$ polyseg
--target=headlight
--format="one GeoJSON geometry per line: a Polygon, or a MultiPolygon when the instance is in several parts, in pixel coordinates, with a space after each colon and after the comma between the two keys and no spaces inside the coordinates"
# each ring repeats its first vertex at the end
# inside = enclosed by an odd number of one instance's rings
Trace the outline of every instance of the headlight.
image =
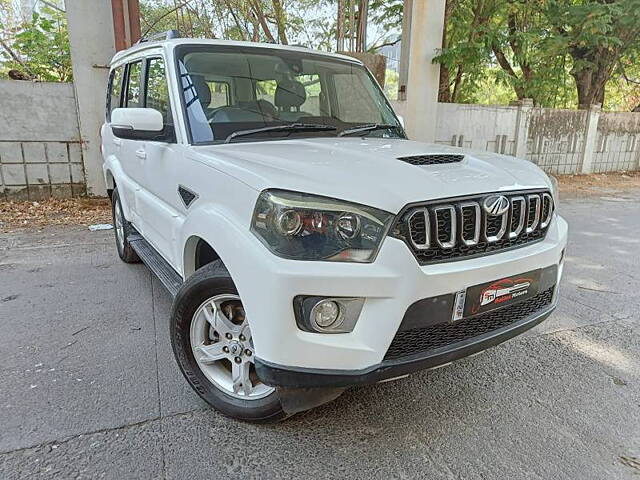
{"type": "Polygon", "coordinates": [[[268,190],[261,193],[256,204],[251,227],[252,232],[275,254],[281,257],[300,260],[318,260],[367,263],[373,261],[394,217],[389,213],[365,206],[302,193],[274,190],[268,190]]]}
{"type": "Polygon", "coordinates": [[[549,174],[548,175],[548,176],[552,185],[552,194],[554,202],[554,203],[557,207],[559,204],[559,186],[558,181],[553,175],[549,174]]]}

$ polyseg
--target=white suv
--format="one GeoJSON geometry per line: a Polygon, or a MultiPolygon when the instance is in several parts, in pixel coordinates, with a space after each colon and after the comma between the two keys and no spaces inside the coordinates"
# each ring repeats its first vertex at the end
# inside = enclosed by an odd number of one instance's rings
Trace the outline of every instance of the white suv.
{"type": "Polygon", "coordinates": [[[568,225],[555,211],[558,197],[555,185],[535,164],[507,156],[410,141],[377,83],[361,62],[349,57],[278,45],[176,38],[142,43],[116,55],[112,62],[102,143],[105,179],[112,199],[117,251],[124,262],[144,261],[175,297],[169,329],[176,359],[187,381],[201,397],[226,415],[253,421],[277,420],[336,398],[346,387],[383,381],[449,363],[514,337],[544,320],[556,306],[568,225]]]}

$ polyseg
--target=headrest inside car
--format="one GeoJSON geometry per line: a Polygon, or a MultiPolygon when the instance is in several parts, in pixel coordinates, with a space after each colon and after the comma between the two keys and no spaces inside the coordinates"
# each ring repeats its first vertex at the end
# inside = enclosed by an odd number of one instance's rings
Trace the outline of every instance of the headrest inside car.
{"type": "Polygon", "coordinates": [[[211,102],[211,92],[210,88],[205,79],[204,75],[193,75],[192,73],[191,77],[196,93],[200,102],[203,107],[208,107],[211,102]]]}
{"type": "Polygon", "coordinates": [[[306,92],[302,83],[297,81],[285,81],[278,83],[275,93],[274,102],[277,107],[287,108],[296,107],[300,107],[306,100],[306,92]]]}

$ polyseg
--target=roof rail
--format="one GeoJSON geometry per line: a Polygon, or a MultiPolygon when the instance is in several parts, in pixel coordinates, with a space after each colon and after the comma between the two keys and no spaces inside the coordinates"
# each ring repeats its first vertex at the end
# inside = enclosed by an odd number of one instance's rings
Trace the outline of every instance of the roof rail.
{"type": "Polygon", "coordinates": [[[172,29],[174,30],[170,30],[163,32],[161,32],[146,36],[137,41],[136,44],[147,42],[155,41],[168,40],[178,38],[182,38],[178,30],[172,29]]]}

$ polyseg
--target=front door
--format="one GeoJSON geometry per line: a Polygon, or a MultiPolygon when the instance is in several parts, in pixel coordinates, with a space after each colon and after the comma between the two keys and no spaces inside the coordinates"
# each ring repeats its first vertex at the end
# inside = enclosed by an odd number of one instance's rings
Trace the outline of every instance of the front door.
{"type": "Polygon", "coordinates": [[[145,81],[144,107],[158,110],[163,116],[165,127],[163,135],[157,140],[136,142],[134,154],[140,163],[144,186],[137,197],[138,211],[143,222],[144,238],[167,260],[179,271],[180,262],[176,251],[178,226],[182,220],[178,212],[178,178],[183,146],[176,144],[168,88],[168,84],[164,59],[160,57],[151,57],[145,60],[143,77],[145,81]]]}

